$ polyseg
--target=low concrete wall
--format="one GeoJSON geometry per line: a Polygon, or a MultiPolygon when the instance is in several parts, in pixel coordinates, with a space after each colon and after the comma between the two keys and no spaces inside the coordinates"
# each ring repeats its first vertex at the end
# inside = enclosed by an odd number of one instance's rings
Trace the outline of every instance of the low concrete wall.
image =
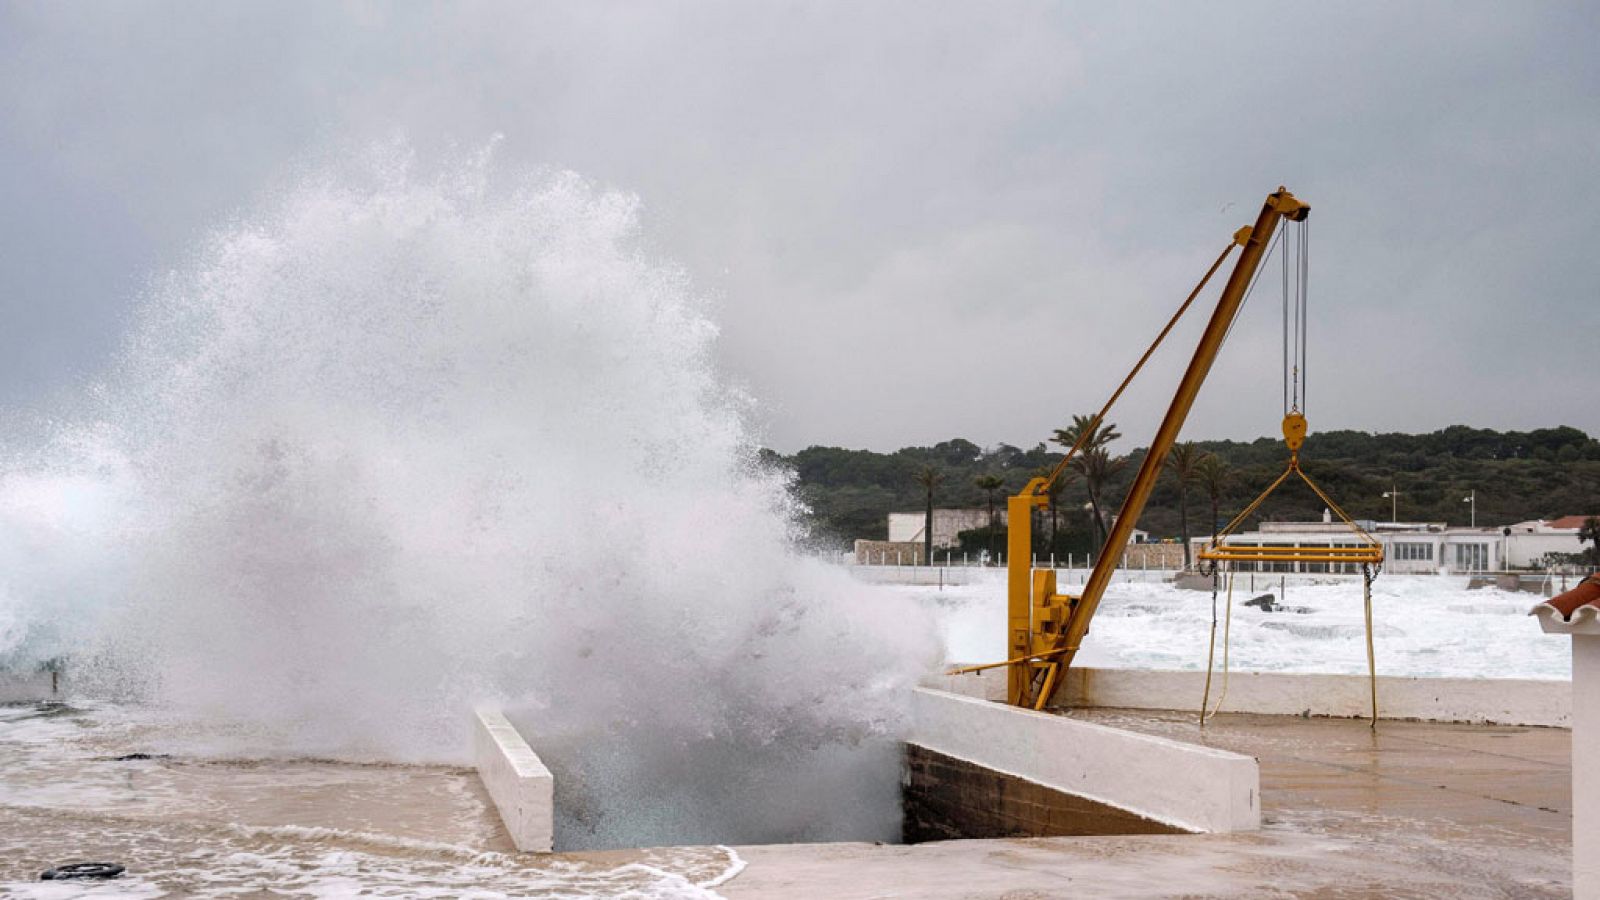
{"type": "MultiPolygon", "coordinates": [[[[1381,718],[1566,727],[1571,727],[1571,682],[1497,679],[1378,677],[1379,714],[1381,718]]],[[[1370,681],[1362,676],[1269,672],[1231,672],[1223,711],[1269,714],[1360,718],[1370,714],[1370,681]]],[[[1061,705],[1147,709],[1197,710],[1204,692],[1205,672],[1116,669],[1069,669],[1065,684],[1054,700],[1061,705]]],[[[1213,676],[1212,702],[1220,695],[1222,677],[1220,671],[1213,676]]]]}
{"type": "Polygon", "coordinates": [[[1136,816],[1186,831],[1225,833],[1259,828],[1259,770],[1254,758],[920,687],[913,695],[913,727],[909,744],[1135,814],[1136,816]]]}
{"type": "Polygon", "coordinates": [[[967,697],[1002,703],[1006,701],[1006,668],[998,667],[971,674],[953,675],[938,673],[924,677],[921,681],[923,687],[967,697]]]}
{"type": "Polygon", "coordinates": [[[486,709],[477,711],[474,721],[474,752],[475,764],[481,780],[494,803],[517,849],[526,852],[551,852],[553,845],[554,821],[553,776],[515,728],[499,710],[486,709]]]}
{"type": "Polygon", "coordinates": [[[859,539],[854,542],[855,564],[860,565],[921,565],[924,548],[923,542],[896,542],[859,539]]]}
{"type": "MultiPolygon", "coordinates": [[[[1567,681],[1393,677],[1378,677],[1380,718],[1562,727],[1572,727],[1572,683],[1567,681]]],[[[1365,676],[1296,673],[1231,672],[1224,712],[1361,718],[1370,714],[1370,689],[1365,676]]],[[[1059,706],[1170,710],[1197,710],[1204,692],[1204,671],[1072,668],[1053,702],[1059,706]]],[[[929,677],[923,683],[941,690],[1001,702],[1005,695],[1004,669],[993,669],[974,675],[929,677]]],[[[1221,672],[1213,677],[1212,703],[1220,696],[1221,672]]]]}
{"type": "Polygon", "coordinates": [[[979,582],[985,578],[985,569],[975,566],[902,566],[854,565],[847,568],[850,574],[859,581],[875,584],[881,584],[962,586],[979,582]]]}
{"type": "Polygon", "coordinates": [[[7,669],[0,671],[0,703],[40,702],[60,699],[61,678],[58,672],[45,669],[38,669],[22,672],[7,669]]]}

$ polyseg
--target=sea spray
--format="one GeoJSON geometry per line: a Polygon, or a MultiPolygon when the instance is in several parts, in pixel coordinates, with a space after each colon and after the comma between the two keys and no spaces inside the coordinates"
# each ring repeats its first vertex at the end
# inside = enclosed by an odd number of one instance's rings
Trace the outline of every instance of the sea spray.
{"type": "Polygon", "coordinates": [[[0,485],[0,634],[8,660],[68,655],[81,690],[141,698],[197,718],[212,751],[424,760],[463,759],[468,712],[476,702],[503,702],[558,775],[558,842],[567,847],[820,838],[893,839],[897,825],[898,747],[909,686],[939,658],[934,637],[911,603],[867,592],[833,569],[795,553],[797,511],[784,475],[758,467],[741,400],[717,378],[710,358],[716,330],[683,272],[646,252],[634,197],[598,189],[572,173],[508,171],[488,153],[425,172],[404,146],[389,144],[315,171],[216,234],[143,296],[116,369],[26,452],[12,447],[0,485]]]}

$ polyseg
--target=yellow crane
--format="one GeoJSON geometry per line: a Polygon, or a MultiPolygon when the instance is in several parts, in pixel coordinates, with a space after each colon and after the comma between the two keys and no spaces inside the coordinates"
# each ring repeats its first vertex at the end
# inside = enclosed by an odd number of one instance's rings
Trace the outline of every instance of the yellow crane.
{"type": "MultiPolygon", "coordinates": [[[[958,670],[963,672],[1002,666],[1008,667],[1007,700],[1012,705],[1043,709],[1073,661],[1173,445],[1241,307],[1281,220],[1304,222],[1311,207],[1282,187],[1267,197],[1254,225],[1241,228],[1098,414],[1080,433],[1077,442],[1049,475],[1031,479],[1019,493],[1008,499],[1007,658],[1004,662],[958,670]],[[1117,514],[1100,555],[1078,595],[1059,593],[1054,569],[1034,570],[1032,563],[1032,523],[1034,510],[1047,505],[1051,487],[1103,420],[1108,411],[1236,246],[1241,252],[1166,413],[1117,514]]],[[[1304,419],[1296,408],[1285,420],[1286,436],[1304,437],[1304,419]]]]}

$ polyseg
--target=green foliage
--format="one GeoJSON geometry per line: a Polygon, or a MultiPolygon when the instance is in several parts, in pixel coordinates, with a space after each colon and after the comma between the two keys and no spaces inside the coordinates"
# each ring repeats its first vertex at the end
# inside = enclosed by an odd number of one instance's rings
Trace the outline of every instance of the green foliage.
{"type": "Polygon", "coordinates": [[[997,559],[990,547],[1005,547],[1006,529],[999,525],[992,529],[988,527],[973,529],[959,532],[958,537],[959,545],[952,553],[957,557],[965,557],[975,560],[981,558],[985,552],[989,552],[991,560],[997,559]]]}
{"type": "Polygon", "coordinates": [[[1173,445],[1166,458],[1166,468],[1178,483],[1180,538],[1182,542],[1185,568],[1191,565],[1191,552],[1187,501],[1189,488],[1200,479],[1200,465],[1202,460],[1212,457],[1202,451],[1192,442],[1179,442],[1173,445]]]}
{"type": "Polygon", "coordinates": [[[1110,514],[1105,489],[1107,483],[1126,467],[1126,459],[1112,455],[1107,447],[1122,436],[1113,423],[1101,421],[1091,414],[1075,414],[1069,428],[1055,430],[1051,440],[1070,451],[1074,447],[1080,447],[1068,465],[1082,476],[1092,513],[1093,536],[1097,539],[1092,542],[1096,553],[1107,536],[1107,519],[1110,514]]]}
{"type": "Polygon", "coordinates": [[[923,531],[923,559],[925,565],[932,565],[933,555],[935,489],[944,481],[944,476],[940,469],[935,466],[928,465],[919,469],[913,477],[914,482],[925,490],[925,511],[923,531]]]}
{"type": "Polygon", "coordinates": [[[1096,423],[1094,415],[1074,414],[1072,423],[1068,428],[1055,430],[1051,440],[1067,450],[1076,445],[1080,437],[1088,431],[1088,436],[1083,442],[1084,449],[1088,449],[1104,447],[1122,437],[1112,422],[1096,423]]]}
{"type": "MultiPolygon", "coordinates": [[[[1570,426],[1511,433],[1454,426],[1427,434],[1413,435],[1334,431],[1311,434],[1301,454],[1305,470],[1355,518],[1388,520],[1391,508],[1381,495],[1393,482],[1401,492],[1399,518],[1467,525],[1469,506],[1461,500],[1476,489],[1479,524],[1506,525],[1525,520],[1600,512],[1600,442],[1570,426]]],[[[945,475],[937,500],[940,507],[986,508],[988,496],[974,481],[984,475],[1001,478],[1008,493],[1062,457],[1042,442],[1028,451],[1004,444],[988,450],[960,439],[887,453],[813,446],[788,457],[764,452],[763,461],[792,469],[800,499],[809,506],[815,537],[842,548],[855,538],[887,538],[887,513],[920,511],[925,505],[925,491],[914,478],[924,467],[935,466],[945,475]]],[[[1282,472],[1287,453],[1280,439],[1262,438],[1252,441],[1195,441],[1196,450],[1215,458],[1222,474],[1217,487],[1217,517],[1224,523],[1282,472]]],[[[1082,509],[1088,498],[1082,478],[1065,485],[1058,501],[1060,554],[1087,542],[1092,520],[1082,509]]],[[[1159,539],[1180,534],[1179,486],[1173,478],[1159,481],[1139,525],[1159,539]]],[[[1264,505],[1257,519],[1318,520],[1324,507],[1303,485],[1286,485],[1264,505]]],[[[1114,512],[1145,453],[1141,447],[1124,457],[1120,470],[1108,473],[1102,490],[1109,514],[1114,512]]],[[[1206,504],[1189,504],[1193,534],[1211,533],[1210,495],[1212,484],[1202,469],[1197,484],[1208,493],[1206,504]]],[[[1048,521],[1034,531],[1048,552],[1048,521]]]]}
{"type": "Polygon", "coordinates": [[[1580,528],[1579,537],[1581,542],[1586,542],[1590,545],[1580,555],[1587,557],[1584,561],[1591,565],[1600,565],[1600,517],[1588,517],[1580,528]]]}

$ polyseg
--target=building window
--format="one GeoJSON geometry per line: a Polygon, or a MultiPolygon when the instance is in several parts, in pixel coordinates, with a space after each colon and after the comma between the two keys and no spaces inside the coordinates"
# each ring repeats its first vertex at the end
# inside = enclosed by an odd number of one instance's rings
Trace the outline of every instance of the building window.
{"type": "Polygon", "coordinates": [[[1393,546],[1393,556],[1398,561],[1433,561],[1433,547],[1432,543],[1410,542],[1396,542],[1393,546]]]}
{"type": "Polygon", "coordinates": [[[1454,545],[1454,568],[1459,571],[1484,571],[1488,569],[1488,545],[1483,543],[1463,543],[1454,545]]]}

